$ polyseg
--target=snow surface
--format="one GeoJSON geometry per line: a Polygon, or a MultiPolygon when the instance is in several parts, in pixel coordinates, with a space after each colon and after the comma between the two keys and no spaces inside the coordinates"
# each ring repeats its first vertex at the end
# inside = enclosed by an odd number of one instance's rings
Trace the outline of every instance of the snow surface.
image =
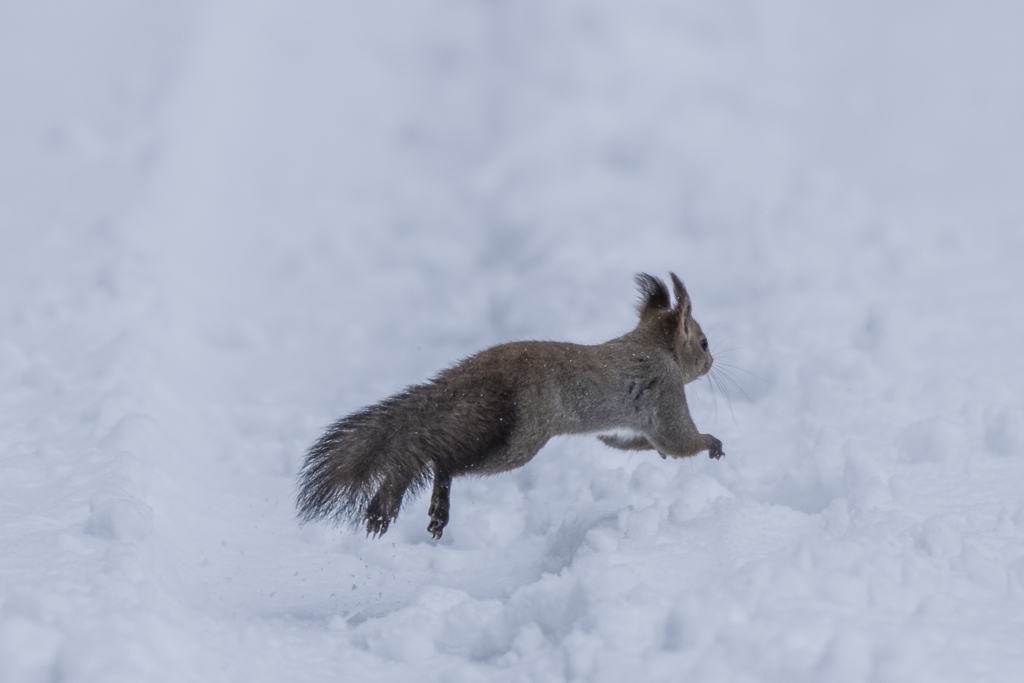
{"type": "Polygon", "coordinates": [[[1024,308],[1024,78],[1023,9],[1016,2],[604,1],[392,0],[374,3],[279,0],[170,3],[37,1],[0,7],[0,681],[1011,681],[1024,671],[1024,308]],[[592,438],[556,438],[525,468],[492,478],[455,480],[451,523],[437,544],[427,535],[426,495],[412,502],[382,540],[295,519],[295,475],[306,448],[329,422],[493,343],[530,338],[599,343],[633,327],[633,272],[684,277],[725,379],[692,385],[695,421],[724,442],[727,458],[663,461],[655,454],[612,451],[592,438]]]}

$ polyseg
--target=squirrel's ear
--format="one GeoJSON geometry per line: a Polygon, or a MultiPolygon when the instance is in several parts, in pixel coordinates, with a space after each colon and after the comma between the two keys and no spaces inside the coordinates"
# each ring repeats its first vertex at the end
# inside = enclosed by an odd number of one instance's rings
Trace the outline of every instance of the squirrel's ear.
{"type": "Polygon", "coordinates": [[[638,305],[638,312],[642,319],[652,310],[665,310],[670,308],[669,292],[663,281],[658,278],[645,273],[640,273],[635,276],[635,281],[640,291],[641,296],[638,305]]]}
{"type": "Polygon", "coordinates": [[[683,283],[674,273],[670,273],[671,278],[674,286],[676,301],[676,309],[679,310],[683,319],[691,317],[692,313],[692,306],[691,301],[683,283]]]}

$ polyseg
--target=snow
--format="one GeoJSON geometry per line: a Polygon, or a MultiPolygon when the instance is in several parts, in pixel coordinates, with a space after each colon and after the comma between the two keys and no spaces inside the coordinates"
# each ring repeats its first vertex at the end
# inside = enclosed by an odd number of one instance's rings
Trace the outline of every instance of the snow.
{"type": "Polygon", "coordinates": [[[0,5],[0,611],[0,681],[358,680],[519,681],[1013,681],[1024,668],[1024,319],[1017,294],[1024,284],[1024,85],[1016,3],[808,2],[484,2],[477,0],[359,3],[217,1],[161,5],[105,0],[80,6],[48,0],[0,5]],[[599,343],[633,327],[633,273],[683,276],[725,379],[691,385],[696,424],[724,442],[726,458],[674,461],[608,449],[592,437],[556,438],[524,469],[453,483],[451,521],[439,543],[427,534],[426,495],[411,501],[382,540],[295,519],[295,476],[305,450],[330,422],[490,345],[519,338],[599,343]]]}

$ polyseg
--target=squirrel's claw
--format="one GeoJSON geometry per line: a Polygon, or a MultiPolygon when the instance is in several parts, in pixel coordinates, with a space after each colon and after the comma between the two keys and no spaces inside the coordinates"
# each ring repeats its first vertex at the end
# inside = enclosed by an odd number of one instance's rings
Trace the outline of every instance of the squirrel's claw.
{"type": "Polygon", "coordinates": [[[390,524],[390,519],[373,517],[368,519],[366,525],[367,537],[371,536],[376,539],[385,534],[390,524]]]}

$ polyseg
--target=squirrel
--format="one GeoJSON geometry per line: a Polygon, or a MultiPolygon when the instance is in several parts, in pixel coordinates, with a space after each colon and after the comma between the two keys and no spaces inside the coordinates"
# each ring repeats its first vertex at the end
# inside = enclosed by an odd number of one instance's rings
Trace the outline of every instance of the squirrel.
{"type": "Polygon", "coordinates": [[[671,272],[676,302],[672,307],[669,291],[662,279],[642,273],[634,277],[640,291],[639,322],[631,332],[596,346],[533,340],[493,346],[463,360],[430,379],[336,421],[309,449],[299,475],[298,510],[303,521],[326,517],[365,527],[367,535],[382,536],[396,519],[406,494],[417,492],[434,478],[427,530],[439,540],[449,518],[449,496],[453,476],[494,474],[523,466],[555,435],[625,430],[632,435],[604,434],[597,436],[605,445],[624,450],[655,450],[663,457],[690,457],[706,450],[714,460],[724,456],[720,439],[699,432],[690,415],[683,386],[710,372],[713,361],[704,332],[693,318],[690,298],[681,280],[671,272]]]}

